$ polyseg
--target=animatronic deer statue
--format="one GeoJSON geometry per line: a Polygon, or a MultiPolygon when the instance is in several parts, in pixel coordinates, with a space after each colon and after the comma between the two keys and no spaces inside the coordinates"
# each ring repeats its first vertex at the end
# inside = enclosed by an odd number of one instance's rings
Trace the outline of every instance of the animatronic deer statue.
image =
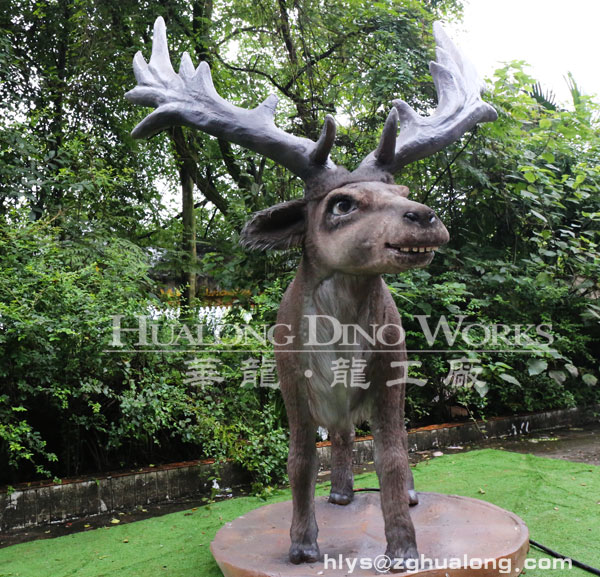
{"type": "Polygon", "coordinates": [[[418,558],[414,529],[409,513],[409,505],[418,503],[407,455],[407,436],[404,424],[406,352],[400,329],[400,317],[391,296],[380,275],[429,265],[437,248],[450,240],[447,230],[430,208],[407,199],[408,188],[394,184],[392,175],[407,164],[437,152],[480,123],[497,119],[495,110],[480,99],[480,82],[472,65],[462,57],[438,23],[434,24],[438,60],[429,64],[440,102],[431,117],[421,117],[402,100],[394,100],[377,148],[352,172],[335,165],[328,156],[335,139],[335,121],[328,114],[317,142],[285,133],[273,124],[277,99],[273,94],[253,110],[242,109],[221,98],[213,86],[209,67],[204,61],[195,69],[187,52],[183,54],[178,75],[174,72],[169,58],[164,20],[156,19],[150,63],[139,52],[134,59],[134,70],[138,85],[125,96],[134,103],[157,108],[133,130],[133,137],[145,138],[174,125],[189,126],[255,151],[288,168],[305,182],[305,198],[285,202],[254,214],[241,233],[241,244],[254,249],[284,249],[302,245],[303,255],[297,275],[283,297],[278,316],[278,330],[287,329],[287,339],[276,337],[276,356],[279,378],[290,426],[288,470],[293,496],[293,513],[289,559],[294,563],[317,561],[320,556],[314,507],[314,492],[318,465],[315,441],[318,425],[328,428],[332,442],[331,503],[346,505],[353,499],[352,449],[355,422],[370,420],[375,446],[375,466],[379,478],[388,556],[401,562],[418,558]],[[334,383],[335,365],[363,373],[357,387],[334,383]],[[357,327],[354,340],[338,342],[333,319],[340,325],[357,327]],[[368,338],[373,327],[378,327],[377,339],[368,338]]]}

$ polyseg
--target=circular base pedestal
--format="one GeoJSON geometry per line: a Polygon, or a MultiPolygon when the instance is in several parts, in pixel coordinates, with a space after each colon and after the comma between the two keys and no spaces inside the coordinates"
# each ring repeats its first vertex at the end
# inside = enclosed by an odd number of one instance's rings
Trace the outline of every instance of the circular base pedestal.
{"type": "MultiPolygon", "coordinates": [[[[292,506],[290,501],[265,506],[252,511],[225,525],[217,534],[211,545],[211,551],[225,577],[295,577],[342,576],[363,577],[377,575],[376,564],[386,548],[383,521],[378,493],[357,493],[351,505],[341,506],[328,503],[326,497],[317,498],[315,503],[319,534],[320,561],[312,564],[293,565],[288,559],[292,506]]],[[[409,509],[416,530],[418,550],[422,558],[422,568],[407,574],[431,577],[467,577],[514,576],[520,573],[529,548],[527,527],[517,516],[496,506],[475,499],[431,493],[419,493],[420,504],[409,509]]]]}

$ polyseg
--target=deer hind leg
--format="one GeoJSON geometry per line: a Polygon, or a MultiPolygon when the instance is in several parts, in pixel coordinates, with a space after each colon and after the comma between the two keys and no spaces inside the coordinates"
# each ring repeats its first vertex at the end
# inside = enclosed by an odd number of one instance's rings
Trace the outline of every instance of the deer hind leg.
{"type": "MultiPolygon", "coordinates": [[[[408,495],[409,502],[409,506],[416,506],[419,502],[418,494],[415,489],[414,479],[412,470],[409,464],[408,470],[408,474],[406,478],[406,491],[408,495]]],[[[404,449],[407,456],[408,456],[408,438],[407,433],[405,427],[404,429],[402,439],[404,449]]]]}
{"type": "Polygon", "coordinates": [[[294,564],[315,562],[319,560],[320,554],[317,542],[318,529],[315,516],[314,495],[318,466],[318,459],[315,440],[316,436],[316,426],[306,422],[302,425],[298,424],[290,427],[290,447],[288,459],[288,472],[292,493],[293,510],[291,530],[290,529],[291,544],[289,552],[289,559],[294,564]]]}
{"type": "Polygon", "coordinates": [[[340,505],[347,505],[352,501],[354,496],[353,489],[353,476],[352,461],[354,437],[355,435],[354,428],[351,424],[347,429],[336,430],[331,432],[332,453],[331,472],[331,489],[329,497],[329,502],[340,505]]]}
{"type": "Polygon", "coordinates": [[[404,425],[400,391],[395,387],[386,388],[378,393],[372,416],[372,429],[375,447],[375,465],[380,485],[380,494],[387,544],[386,555],[393,560],[395,565],[399,562],[403,563],[405,568],[414,569],[418,558],[415,531],[409,512],[408,480],[410,473],[408,458],[402,436],[406,434],[404,425]]]}

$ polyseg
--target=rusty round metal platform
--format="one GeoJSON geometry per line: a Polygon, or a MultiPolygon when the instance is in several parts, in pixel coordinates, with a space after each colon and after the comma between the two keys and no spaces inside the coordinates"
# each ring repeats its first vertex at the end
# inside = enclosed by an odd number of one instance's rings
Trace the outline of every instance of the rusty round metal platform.
{"type": "MultiPolygon", "coordinates": [[[[363,577],[377,575],[376,563],[380,563],[386,546],[378,493],[357,493],[353,502],[346,506],[331,505],[325,497],[317,498],[315,505],[319,532],[320,562],[293,566],[287,558],[290,542],[291,502],[287,501],[258,508],[238,518],[220,529],[211,545],[211,551],[225,577],[297,577],[342,576],[363,577]]],[[[433,577],[489,577],[499,575],[515,576],[521,572],[529,548],[527,528],[521,519],[512,513],[486,502],[470,498],[432,493],[419,493],[420,504],[411,508],[411,516],[415,525],[419,552],[424,559],[421,569],[403,574],[433,577]]]]}

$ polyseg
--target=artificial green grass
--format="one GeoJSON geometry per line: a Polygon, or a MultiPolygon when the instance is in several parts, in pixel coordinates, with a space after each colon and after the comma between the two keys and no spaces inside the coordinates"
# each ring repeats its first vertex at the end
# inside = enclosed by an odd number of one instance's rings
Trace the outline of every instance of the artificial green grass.
{"type": "MultiPolygon", "coordinates": [[[[600,467],[584,464],[487,449],[443,457],[420,463],[414,470],[417,490],[463,495],[488,501],[518,514],[529,527],[531,538],[553,549],[600,568],[600,467]]],[[[0,577],[158,577],[163,574],[172,577],[221,577],[221,573],[209,552],[209,543],[221,526],[250,510],[268,503],[289,499],[289,491],[278,491],[266,501],[253,497],[237,498],[207,506],[125,525],[116,525],[50,540],[43,540],[17,545],[0,550],[0,577]]],[[[582,577],[589,574],[573,567],[572,571],[539,569],[527,571],[527,577],[567,575],[571,577],[582,577]]],[[[370,473],[356,477],[356,487],[377,487],[376,475],[370,473]]],[[[318,494],[327,494],[328,484],[318,486],[318,494]]],[[[537,558],[546,556],[532,550],[530,556],[537,558]]]]}

